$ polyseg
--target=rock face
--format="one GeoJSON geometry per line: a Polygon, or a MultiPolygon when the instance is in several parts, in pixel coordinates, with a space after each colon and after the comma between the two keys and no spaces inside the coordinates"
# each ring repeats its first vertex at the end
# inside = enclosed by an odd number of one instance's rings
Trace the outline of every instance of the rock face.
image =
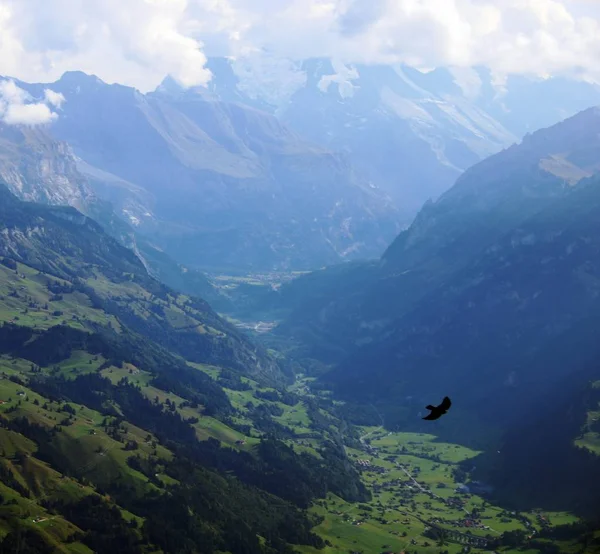
{"type": "Polygon", "coordinates": [[[54,139],[45,128],[7,125],[0,122],[0,181],[4,182],[14,194],[25,200],[58,205],[71,205],[82,210],[93,195],[85,178],[77,171],[75,158],[68,144],[54,139]]]}
{"type": "MultiPolygon", "coordinates": [[[[460,95],[458,87],[450,93],[417,81],[424,74],[407,67],[375,66],[346,66],[327,59],[310,59],[298,63],[290,83],[274,87],[260,86],[261,75],[257,75],[256,69],[244,67],[243,61],[230,62],[221,59],[212,61],[209,65],[215,76],[209,87],[214,95],[270,110],[302,136],[329,149],[347,153],[355,166],[373,183],[379,186],[393,198],[405,218],[412,216],[428,198],[437,196],[449,188],[459,174],[472,164],[516,141],[517,137],[482,110],[460,95]]],[[[272,75],[272,80],[282,82],[288,75],[272,75]]]]}
{"type": "MultiPolygon", "coordinates": [[[[128,222],[141,206],[141,202],[136,203],[137,189],[133,188],[133,193],[125,198],[125,205],[130,208],[123,214],[116,213],[114,207],[119,201],[109,193],[103,195],[109,200],[102,200],[90,184],[91,179],[104,178],[75,156],[69,145],[52,137],[49,133],[49,128],[44,126],[12,126],[0,124],[0,179],[12,193],[22,200],[55,206],[71,206],[101,224],[105,231],[136,254],[150,274],[180,291],[214,300],[218,294],[216,290],[202,273],[188,270],[173,261],[169,256],[136,232],[135,226],[128,222]],[[91,175],[87,178],[80,169],[81,165],[91,175]]],[[[110,187],[111,180],[106,177],[104,181],[110,187]]]]}
{"type": "Polygon", "coordinates": [[[285,64],[254,63],[244,58],[235,60],[211,59],[208,64],[215,77],[209,85],[210,93],[220,98],[269,110],[300,134],[316,143],[348,154],[356,167],[391,196],[405,217],[411,219],[426,200],[436,198],[450,188],[461,172],[481,160],[520,140],[527,133],[552,125],[589,107],[600,104],[600,86],[560,78],[538,79],[510,76],[502,86],[495,85],[489,72],[484,67],[459,72],[441,68],[425,73],[406,66],[347,66],[328,59],[312,59],[285,64]]]}
{"type": "Polygon", "coordinates": [[[460,174],[471,165],[518,140],[515,136],[482,110],[457,95],[440,94],[419,86],[412,77],[415,71],[408,68],[377,66],[336,67],[326,60],[308,60],[301,68],[307,72],[307,85],[293,95],[288,106],[282,110],[281,118],[304,136],[333,149],[349,153],[357,167],[375,183],[389,193],[404,213],[413,214],[430,198],[436,198],[448,189],[460,174]]]}
{"type": "Polygon", "coordinates": [[[398,214],[387,197],[358,174],[345,157],[302,140],[272,115],[244,105],[219,101],[202,90],[183,91],[166,82],[155,93],[143,95],[131,88],[106,84],[94,77],[79,73],[68,73],[51,85],[20,85],[36,97],[45,87],[62,93],[66,98],[60,117],[52,126],[54,136],[69,143],[81,161],[78,166],[89,178],[97,193],[112,201],[137,229],[162,249],[187,265],[246,268],[309,268],[354,257],[367,257],[380,253],[398,230],[398,214]]]}

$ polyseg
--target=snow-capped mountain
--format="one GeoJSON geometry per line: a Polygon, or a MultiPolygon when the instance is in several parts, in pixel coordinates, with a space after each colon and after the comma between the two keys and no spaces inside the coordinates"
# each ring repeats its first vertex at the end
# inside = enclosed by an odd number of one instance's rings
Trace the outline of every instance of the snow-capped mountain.
{"type": "Polygon", "coordinates": [[[295,63],[262,57],[228,60],[217,58],[208,61],[214,77],[208,88],[210,94],[229,101],[246,103],[270,111],[307,139],[350,156],[354,166],[376,185],[388,193],[407,217],[411,217],[427,199],[436,197],[449,188],[463,171],[480,160],[520,140],[525,133],[553,124],[586,108],[600,103],[600,88],[595,85],[558,78],[544,80],[513,76],[499,84],[485,68],[461,69],[440,68],[426,73],[406,66],[347,65],[327,59],[310,59],[295,63]]]}

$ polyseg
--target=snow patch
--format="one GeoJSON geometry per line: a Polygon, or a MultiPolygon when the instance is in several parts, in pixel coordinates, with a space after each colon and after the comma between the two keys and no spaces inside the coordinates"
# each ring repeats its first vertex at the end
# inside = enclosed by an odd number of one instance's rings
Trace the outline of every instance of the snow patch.
{"type": "Polygon", "coordinates": [[[231,64],[233,70],[238,79],[238,89],[254,100],[262,100],[275,107],[280,107],[286,104],[295,92],[306,85],[307,79],[306,73],[290,60],[267,55],[263,52],[253,55],[232,59],[231,64]]]}
{"type": "Polygon", "coordinates": [[[342,99],[350,98],[354,96],[355,89],[359,87],[351,82],[359,79],[359,74],[356,68],[347,66],[345,64],[332,60],[332,65],[336,73],[322,76],[317,85],[321,92],[326,93],[333,84],[337,84],[338,88],[338,92],[342,99]]]}

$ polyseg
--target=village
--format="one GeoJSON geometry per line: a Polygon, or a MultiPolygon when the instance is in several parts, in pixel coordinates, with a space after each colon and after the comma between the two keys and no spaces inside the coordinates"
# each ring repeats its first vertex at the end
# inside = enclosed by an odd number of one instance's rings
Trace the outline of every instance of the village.
{"type": "MultiPolygon", "coordinates": [[[[402,526],[405,531],[389,530],[390,535],[407,539],[410,546],[430,547],[431,542],[442,540],[463,545],[462,552],[469,552],[472,548],[485,549],[503,533],[494,527],[505,529],[507,524],[520,525],[529,540],[533,538],[542,530],[552,526],[550,518],[541,513],[534,512],[525,514],[500,510],[490,514],[485,497],[494,491],[492,487],[480,481],[447,483],[442,480],[429,486],[425,479],[421,480],[422,468],[414,459],[426,460],[434,463],[426,469],[439,472],[446,463],[436,452],[436,448],[424,445],[415,441],[399,446],[392,452],[387,448],[373,446],[370,441],[361,441],[363,453],[351,452],[349,456],[370,485],[373,496],[372,509],[363,509],[356,518],[342,512],[334,512],[351,525],[359,527],[372,520],[387,526],[402,526]],[[424,525],[425,529],[420,539],[408,536],[416,521],[424,525]],[[406,465],[399,460],[404,456],[410,456],[414,463],[406,465]],[[395,512],[400,516],[389,520],[390,512],[395,512]],[[429,500],[423,499],[424,494],[429,500]]],[[[392,550],[385,550],[381,553],[392,554],[392,550]]]]}

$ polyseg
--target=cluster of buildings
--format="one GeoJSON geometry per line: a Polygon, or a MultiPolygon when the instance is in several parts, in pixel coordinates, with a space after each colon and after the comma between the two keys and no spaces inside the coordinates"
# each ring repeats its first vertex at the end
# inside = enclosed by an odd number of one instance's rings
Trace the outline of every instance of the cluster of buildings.
{"type": "Polygon", "coordinates": [[[381,466],[373,464],[370,460],[360,460],[360,459],[356,461],[357,466],[361,469],[372,472],[380,474],[384,474],[388,472],[388,470],[381,466]]]}
{"type": "Polygon", "coordinates": [[[454,520],[448,520],[441,518],[433,518],[429,521],[434,524],[441,524],[456,528],[466,528],[471,529],[490,530],[489,526],[484,524],[481,519],[472,516],[468,516],[462,519],[454,520]]]}

